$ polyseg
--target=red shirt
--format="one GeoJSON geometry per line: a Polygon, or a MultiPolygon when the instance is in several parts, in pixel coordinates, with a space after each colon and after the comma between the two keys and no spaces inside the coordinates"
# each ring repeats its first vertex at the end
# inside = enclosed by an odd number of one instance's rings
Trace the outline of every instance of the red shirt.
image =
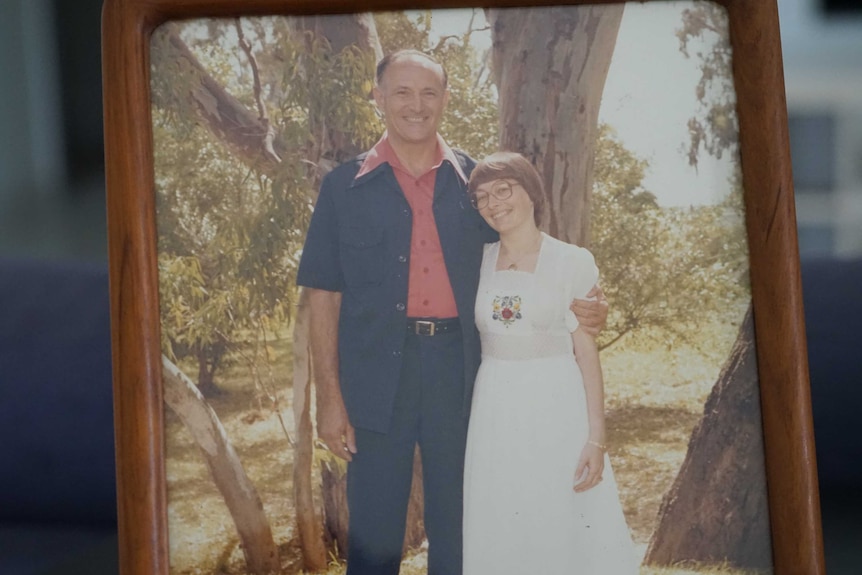
{"type": "Polygon", "coordinates": [[[412,224],[408,288],[407,315],[413,317],[449,318],[458,316],[457,307],[445,263],[432,208],[437,171],[443,161],[449,161],[462,179],[466,179],[454,154],[442,138],[438,135],[437,158],[433,167],[423,174],[415,177],[402,165],[389,142],[385,133],[380,141],[369,151],[356,177],[360,177],[384,163],[389,163],[412,212],[412,224]]]}

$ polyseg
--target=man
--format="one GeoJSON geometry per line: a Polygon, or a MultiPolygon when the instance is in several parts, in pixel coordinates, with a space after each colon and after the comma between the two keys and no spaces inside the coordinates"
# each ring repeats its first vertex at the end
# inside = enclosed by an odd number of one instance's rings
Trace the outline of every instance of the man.
{"type": "MultiPolygon", "coordinates": [[[[446,72],[437,61],[420,52],[405,49],[385,57],[378,65],[374,98],[385,119],[386,133],[370,151],[334,169],[323,181],[298,271],[298,284],[310,289],[311,341],[317,388],[318,434],[332,452],[348,461],[349,527],[348,575],[398,574],[411,481],[414,449],[418,441],[422,456],[429,575],[457,575],[461,573],[462,474],[467,425],[473,383],[480,360],[479,338],[474,322],[474,304],[484,243],[498,239],[470,204],[466,184],[474,160],[449,148],[437,132],[449,96],[446,72]]],[[[602,325],[607,311],[585,304],[598,321],[584,316],[585,325],[602,325]]]]}

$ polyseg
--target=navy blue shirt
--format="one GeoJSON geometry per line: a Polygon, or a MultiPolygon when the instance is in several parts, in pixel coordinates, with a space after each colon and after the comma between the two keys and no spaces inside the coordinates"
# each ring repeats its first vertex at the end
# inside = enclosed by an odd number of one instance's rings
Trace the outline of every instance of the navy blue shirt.
{"type": "MultiPolygon", "coordinates": [[[[324,178],[310,225],[298,272],[297,285],[342,293],[338,334],[339,374],[341,389],[352,426],[380,432],[388,431],[401,369],[401,359],[406,333],[406,317],[412,212],[389,164],[385,163],[356,179],[364,158],[364,154],[336,168],[324,178]]],[[[448,274],[455,298],[463,335],[465,394],[462,410],[468,415],[474,380],[481,359],[478,333],[474,320],[474,307],[484,243],[497,240],[496,235],[470,204],[466,185],[450,162],[445,159],[438,169],[434,192],[433,211],[448,274]]],[[[455,151],[462,173],[469,175],[476,163],[463,153],[455,151]]]]}

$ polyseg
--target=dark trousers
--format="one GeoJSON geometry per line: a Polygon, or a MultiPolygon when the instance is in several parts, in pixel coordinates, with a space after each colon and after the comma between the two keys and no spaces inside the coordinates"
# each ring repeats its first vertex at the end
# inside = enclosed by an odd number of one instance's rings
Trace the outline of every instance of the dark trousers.
{"type": "Polygon", "coordinates": [[[414,448],[418,441],[423,465],[424,523],[428,541],[428,575],[460,575],[462,570],[462,519],[463,463],[466,439],[467,418],[463,408],[463,347],[460,333],[429,336],[408,335],[403,352],[402,371],[389,432],[384,434],[356,428],[357,453],[348,467],[347,492],[350,519],[349,526],[348,575],[395,575],[399,571],[413,467],[414,448]]]}

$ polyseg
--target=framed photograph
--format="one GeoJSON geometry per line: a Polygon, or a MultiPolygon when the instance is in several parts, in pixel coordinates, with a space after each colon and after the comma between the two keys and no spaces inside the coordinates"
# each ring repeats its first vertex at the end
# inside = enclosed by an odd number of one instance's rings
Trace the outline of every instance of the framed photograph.
{"type": "Polygon", "coordinates": [[[824,574],[824,568],[777,6],[773,0],[524,3],[502,0],[485,7],[457,1],[106,0],[103,15],[103,68],[121,574],[126,575],[343,573],[377,551],[384,511],[395,517],[387,555],[392,574],[453,573],[552,572],[585,560],[614,575],[824,574]],[[386,458],[371,473],[367,454],[390,440],[412,393],[428,406],[427,372],[459,382],[445,407],[421,407],[408,423],[398,473],[386,458]],[[576,305],[552,317],[568,322],[562,352],[578,373],[575,385],[549,365],[550,340],[534,335],[541,293],[557,293],[576,305]],[[566,284],[551,292],[516,285],[482,305],[482,294],[497,269],[524,281],[566,284]],[[539,243],[515,258],[509,219],[525,209],[539,243]],[[413,347],[458,331],[454,355],[426,365],[413,347]],[[598,501],[587,525],[569,527],[569,502],[598,501]],[[564,500],[547,498],[546,470],[566,470],[564,500]],[[555,250],[588,259],[584,268],[549,263],[555,250]],[[495,393],[513,378],[529,392],[500,399],[495,393]],[[443,456],[426,430],[446,429],[443,456]],[[583,421],[576,439],[555,424],[583,421]],[[526,495],[493,480],[514,477],[526,495]],[[597,313],[597,335],[582,338],[597,313]],[[413,378],[412,364],[434,367],[413,378]],[[504,345],[511,334],[535,338],[504,345]],[[562,397],[547,386],[560,380],[562,397]]]}

